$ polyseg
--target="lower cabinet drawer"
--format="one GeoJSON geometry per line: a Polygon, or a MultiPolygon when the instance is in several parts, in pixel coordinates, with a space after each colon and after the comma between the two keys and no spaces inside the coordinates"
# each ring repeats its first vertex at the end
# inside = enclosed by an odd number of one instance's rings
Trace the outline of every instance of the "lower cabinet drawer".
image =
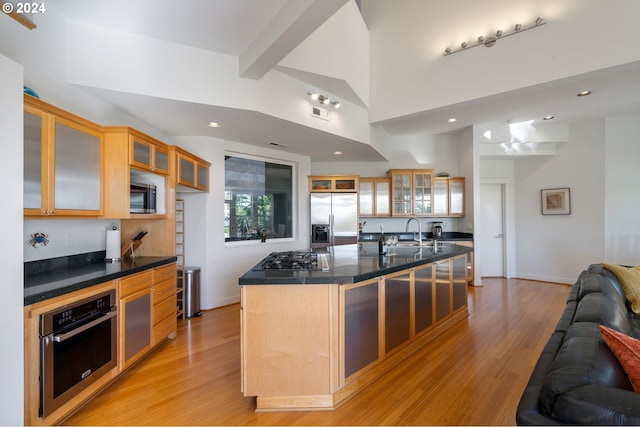
{"type": "Polygon", "coordinates": [[[177,284],[175,279],[173,280],[169,280],[162,282],[158,283],[154,283],[153,287],[152,298],[152,303],[155,305],[163,301],[172,296],[176,296],[177,284]]]}
{"type": "MultiPolygon", "coordinates": [[[[153,327],[153,340],[152,345],[154,346],[160,343],[177,329],[177,317],[174,315],[172,315],[163,320],[159,323],[153,327]]],[[[174,307],[175,310],[175,304],[174,307]]]]}
{"type": "Polygon", "coordinates": [[[176,317],[177,313],[177,303],[175,295],[165,300],[160,303],[153,306],[153,325],[156,325],[164,320],[168,317],[176,317]]]}

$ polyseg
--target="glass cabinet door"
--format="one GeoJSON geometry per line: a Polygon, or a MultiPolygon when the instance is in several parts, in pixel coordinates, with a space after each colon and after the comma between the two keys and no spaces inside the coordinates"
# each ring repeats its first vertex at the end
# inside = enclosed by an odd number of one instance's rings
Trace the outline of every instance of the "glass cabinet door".
{"type": "Polygon", "coordinates": [[[436,215],[448,215],[448,181],[441,179],[433,179],[433,213],[436,215]]]}
{"type": "Polygon", "coordinates": [[[203,190],[208,189],[209,185],[209,168],[198,163],[196,164],[197,172],[197,188],[203,190]]]}
{"type": "Polygon", "coordinates": [[[390,197],[390,185],[388,179],[379,179],[375,181],[375,214],[382,216],[391,214],[390,209],[389,203],[390,197]]]}
{"type": "Polygon", "coordinates": [[[361,178],[359,186],[359,215],[373,215],[373,187],[374,185],[373,180],[361,178]]]}
{"type": "Polygon", "coordinates": [[[151,161],[152,151],[152,145],[148,142],[137,140],[133,140],[133,154],[132,163],[146,168],[151,169],[152,165],[152,159],[151,161]]]}
{"type": "Polygon", "coordinates": [[[42,167],[43,145],[42,137],[43,127],[43,117],[26,112],[24,114],[24,164],[23,168],[24,184],[24,208],[42,210],[42,190],[43,174],[42,167]]]}
{"type": "Polygon", "coordinates": [[[392,174],[393,196],[393,214],[409,215],[412,213],[411,175],[410,173],[403,173],[399,174],[392,174]]]}
{"type": "Polygon", "coordinates": [[[455,215],[464,216],[465,212],[464,199],[464,191],[465,179],[452,179],[449,183],[449,215],[455,215]]]}
{"type": "Polygon", "coordinates": [[[194,163],[190,159],[180,156],[179,161],[180,170],[179,175],[179,183],[191,186],[195,186],[195,170],[194,163]]]}
{"type": "Polygon", "coordinates": [[[413,213],[416,215],[425,215],[430,214],[432,210],[431,189],[431,173],[417,173],[417,172],[412,175],[414,175],[414,200],[413,213]]]}
{"type": "Polygon", "coordinates": [[[169,158],[168,149],[156,146],[154,148],[154,162],[153,167],[154,171],[159,173],[168,174],[169,172],[169,158]]]}
{"type": "Polygon", "coordinates": [[[86,210],[99,211],[101,204],[101,138],[67,126],[61,123],[55,123],[55,167],[54,189],[55,210],[63,209],[70,210],[86,210]]]}

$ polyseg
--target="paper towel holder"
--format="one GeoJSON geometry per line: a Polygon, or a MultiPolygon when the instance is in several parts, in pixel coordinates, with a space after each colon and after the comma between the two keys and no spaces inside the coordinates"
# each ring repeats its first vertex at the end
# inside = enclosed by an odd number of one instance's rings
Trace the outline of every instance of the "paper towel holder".
{"type": "Polygon", "coordinates": [[[117,249],[119,245],[120,241],[120,230],[113,224],[107,231],[107,245],[105,262],[111,263],[120,262],[121,260],[121,256],[118,256],[119,252],[117,249]],[[115,239],[110,246],[110,233],[113,233],[111,240],[115,239]],[[116,245],[116,248],[112,247],[112,245],[116,245]]]}

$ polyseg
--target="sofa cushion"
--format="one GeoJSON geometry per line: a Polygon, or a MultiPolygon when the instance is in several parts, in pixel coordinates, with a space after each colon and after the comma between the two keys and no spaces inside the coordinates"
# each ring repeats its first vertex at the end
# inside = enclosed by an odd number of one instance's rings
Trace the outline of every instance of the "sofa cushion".
{"type": "Polygon", "coordinates": [[[634,267],[630,268],[606,263],[603,263],[603,266],[614,274],[622,286],[626,297],[629,301],[632,309],[634,313],[640,313],[640,267],[634,267]]]}
{"type": "MultiPolygon", "coordinates": [[[[619,405],[610,406],[605,399],[601,404],[586,403],[597,398],[598,394],[605,395],[612,389],[625,390],[636,396],[626,374],[617,360],[602,339],[598,329],[598,323],[588,322],[576,322],[567,330],[562,343],[547,373],[540,392],[540,408],[542,412],[562,422],[570,422],[580,424],[589,423],[596,419],[600,420],[603,411],[609,413],[611,418],[620,412],[619,405]],[[575,404],[581,401],[585,404],[577,412],[575,404]],[[585,400],[585,386],[590,386],[588,394],[590,398],[585,400]]],[[[640,410],[639,406],[633,410],[640,410]]],[[[635,404],[640,405],[640,400],[635,404]]]]}
{"type": "Polygon", "coordinates": [[[622,332],[628,335],[634,335],[634,330],[628,314],[625,301],[616,292],[603,292],[601,293],[590,293],[585,295],[578,303],[573,320],[572,325],[578,322],[591,322],[607,326],[622,332]]]}
{"type": "Polygon", "coordinates": [[[607,327],[600,325],[599,330],[605,342],[617,358],[620,363],[627,374],[633,387],[636,392],[640,392],[640,341],[634,338],[607,327]]]}

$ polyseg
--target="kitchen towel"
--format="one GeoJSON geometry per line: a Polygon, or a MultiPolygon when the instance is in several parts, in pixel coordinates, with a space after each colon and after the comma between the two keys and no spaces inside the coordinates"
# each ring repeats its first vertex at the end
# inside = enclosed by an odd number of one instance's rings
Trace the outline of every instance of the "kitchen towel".
{"type": "Polygon", "coordinates": [[[106,260],[110,262],[119,261],[121,257],[120,233],[120,229],[110,229],[106,231],[106,260]]]}

